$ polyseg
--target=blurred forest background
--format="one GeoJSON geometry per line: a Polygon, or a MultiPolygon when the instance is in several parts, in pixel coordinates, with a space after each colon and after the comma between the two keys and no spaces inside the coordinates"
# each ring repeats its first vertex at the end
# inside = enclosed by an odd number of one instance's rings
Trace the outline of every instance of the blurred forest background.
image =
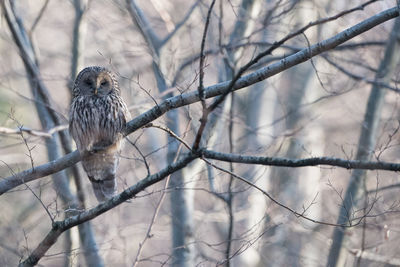
{"type": "Polygon", "coordinates": [[[136,0],[70,0],[2,1],[0,32],[0,201],[0,266],[33,266],[37,261],[43,266],[400,266],[399,187],[398,164],[382,170],[375,162],[399,162],[400,150],[399,92],[400,24],[395,18],[382,20],[365,32],[359,32],[338,46],[324,47],[326,40],[359,23],[398,5],[395,0],[376,1],[356,0],[234,0],[228,1],[136,0]],[[127,136],[118,171],[118,192],[123,191],[185,157],[196,140],[200,128],[205,127],[198,147],[214,152],[245,156],[239,160],[217,160],[205,155],[142,190],[120,205],[111,205],[108,211],[63,232],[54,244],[40,244],[55,224],[86,210],[100,210],[87,177],[79,163],[28,183],[3,189],[3,182],[19,173],[61,158],[76,149],[67,131],[72,82],[83,67],[94,65],[105,66],[117,74],[123,96],[134,118],[176,96],[194,95],[203,84],[206,92],[222,82],[231,80],[240,69],[262,52],[272,49],[243,72],[242,76],[264,70],[266,66],[285,66],[272,75],[251,81],[242,89],[226,95],[204,122],[205,106],[211,106],[218,97],[193,101],[179,107],[169,106],[165,114],[151,119],[153,126],[142,127],[127,136]],[[306,52],[319,41],[322,53],[303,63],[287,66],[286,58],[302,50],[306,52]],[[276,164],[251,164],[245,160],[246,156],[271,157],[276,164]],[[299,159],[316,157],[318,163],[305,163],[303,168],[296,168],[296,161],[281,158],[299,159]],[[34,263],[32,256],[37,247],[46,249],[34,263]],[[351,160],[361,160],[366,164],[356,170],[351,160]],[[208,22],[208,28],[204,39],[204,29],[208,22]],[[205,48],[201,57],[202,40],[205,48]]]}

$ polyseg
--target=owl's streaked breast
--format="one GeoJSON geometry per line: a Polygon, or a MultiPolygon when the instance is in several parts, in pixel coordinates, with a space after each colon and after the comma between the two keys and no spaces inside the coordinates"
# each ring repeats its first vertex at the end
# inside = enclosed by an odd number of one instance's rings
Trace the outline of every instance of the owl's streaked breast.
{"type": "Polygon", "coordinates": [[[110,94],[104,97],[90,96],[79,96],[73,99],[70,117],[70,125],[71,133],[75,140],[79,140],[77,144],[79,151],[90,150],[93,145],[97,143],[112,144],[120,139],[120,133],[125,126],[124,106],[120,104],[121,100],[119,96],[110,94]]]}

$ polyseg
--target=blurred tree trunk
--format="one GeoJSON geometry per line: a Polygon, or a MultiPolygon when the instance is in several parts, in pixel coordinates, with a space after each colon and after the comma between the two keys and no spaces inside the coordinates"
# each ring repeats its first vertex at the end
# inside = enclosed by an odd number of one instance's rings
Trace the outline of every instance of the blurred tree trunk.
{"type": "MultiPolygon", "coordinates": [[[[16,13],[13,0],[8,3],[3,3],[3,10],[5,11],[8,24],[14,38],[14,40],[18,47],[25,67],[32,93],[34,97],[36,109],[43,129],[47,130],[51,129],[61,123],[56,113],[50,108],[50,104],[48,99],[49,93],[41,80],[37,57],[33,46],[29,39],[21,19],[16,13]]],[[[64,208],[69,210],[66,214],[67,217],[76,214],[78,210],[82,205],[77,197],[71,191],[67,172],[64,170],[52,175],[54,186],[57,193],[63,203],[64,208]]],[[[90,223],[86,223],[78,226],[84,251],[85,258],[88,266],[103,266],[103,262],[99,254],[90,223]]],[[[72,152],[71,141],[67,133],[54,133],[52,138],[46,138],[46,143],[48,159],[52,161],[62,157],[62,147],[68,153],[72,152]]],[[[74,247],[80,247],[75,243],[72,233],[74,231],[68,231],[65,241],[65,251],[68,256],[74,247]]],[[[75,165],[73,168],[73,174],[79,181],[79,173],[75,165]]],[[[66,256],[64,266],[71,266],[72,262],[66,256]]]]}
{"type": "MultiPolygon", "coordinates": [[[[240,5],[237,15],[237,19],[232,32],[229,38],[229,45],[236,45],[243,42],[253,32],[256,19],[261,10],[262,0],[243,0],[240,5]]],[[[232,192],[232,187],[235,177],[230,177],[228,192],[226,199],[227,209],[228,209],[229,223],[225,226],[227,235],[227,247],[226,254],[227,266],[230,266],[230,262],[231,248],[233,248],[234,232],[234,195],[232,192]]],[[[226,51],[226,56],[224,59],[223,65],[224,73],[220,72],[219,79],[220,82],[232,79],[236,72],[239,65],[239,61],[243,54],[243,48],[238,48],[240,49],[226,51]]],[[[240,254],[238,262],[247,266],[251,262],[257,261],[259,258],[258,253],[251,247],[240,254]]],[[[239,102],[240,103],[243,96],[239,94],[239,99],[237,102],[235,97],[236,93],[232,92],[230,96],[224,101],[224,105],[231,110],[230,114],[234,116],[239,102]]],[[[231,115],[229,129],[231,132],[232,141],[230,149],[231,154],[235,149],[236,145],[234,139],[236,136],[236,132],[234,128],[234,119],[231,115]]],[[[252,216],[255,213],[249,212],[249,228],[253,226],[253,220],[252,216]]],[[[264,213],[264,209],[260,205],[257,211],[264,213]]],[[[231,164],[231,171],[233,171],[233,167],[231,164]]],[[[224,13],[221,9],[221,15],[224,13]]],[[[241,107],[239,110],[243,110],[241,107]]]]}
{"type": "MultiPolygon", "coordinates": [[[[185,187],[185,184],[193,177],[185,171],[179,170],[170,175],[169,188],[171,189],[170,198],[172,225],[172,266],[194,266],[194,262],[195,248],[193,244],[194,237],[193,234],[193,221],[192,217],[193,205],[193,193],[189,190],[177,189],[185,187]]],[[[166,78],[167,68],[166,56],[163,52],[163,43],[150,26],[145,15],[134,0],[127,0],[128,9],[134,22],[138,27],[142,34],[150,49],[153,60],[152,65],[153,72],[159,93],[162,94],[170,87],[166,78]]],[[[166,114],[166,124],[169,129],[180,137],[180,127],[178,110],[174,109],[166,114]]],[[[166,164],[171,164],[177,159],[177,155],[179,144],[177,140],[171,136],[167,135],[168,146],[166,164]]],[[[163,100],[173,96],[172,92],[164,95],[163,100]]]]}
{"type": "MultiPolygon", "coordinates": [[[[47,102],[43,97],[38,80],[35,71],[39,71],[32,68],[37,68],[37,61],[36,54],[24,27],[22,20],[17,14],[14,1],[10,1],[7,3],[3,3],[3,10],[6,16],[7,22],[11,32],[20,52],[22,60],[23,60],[32,94],[35,100],[35,105],[40,122],[44,130],[48,130],[56,126],[56,124],[53,119],[47,108],[43,103],[47,102]]],[[[64,207],[76,207],[76,203],[74,197],[70,191],[67,174],[65,170],[64,170],[52,175],[53,184],[58,195],[62,201],[64,207]]],[[[59,138],[57,133],[55,133],[52,138],[48,138],[45,140],[47,151],[48,160],[54,160],[61,157],[60,144],[59,138]]],[[[72,241],[70,235],[67,235],[64,243],[65,245],[64,250],[68,253],[71,249],[72,241]]],[[[68,257],[65,257],[64,266],[69,266],[70,262],[68,257]]]]}
{"type": "MultiPolygon", "coordinates": [[[[276,96],[275,91],[268,87],[268,82],[263,81],[255,85],[249,90],[247,94],[242,96],[242,100],[245,100],[246,105],[245,114],[248,128],[245,141],[239,145],[249,151],[257,151],[261,148],[270,146],[272,142],[273,128],[272,126],[274,110],[276,102],[276,96]]],[[[247,209],[247,215],[244,224],[245,229],[252,229],[252,238],[255,239],[263,234],[267,212],[267,201],[264,194],[254,189],[249,189],[246,194],[237,199],[242,203],[237,204],[247,209]]],[[[237,257],[237,266],[260,266],[262,263],[262,257],[260,247],[260,243],[254,243],[237,257]]],[[[270,174],[270,168],[263,166],[254,165],[243,175],[260,188],[268,188],[268,178],[270,174]]],[[[262,243],[262,238],[258,240],[262,243]]]]}
{"type": "MultiPolygon", "coordinates": [[[[379,85],[375,84],[372,88],[367,104],[364,120],[362,124],[356,159],[365,161],[370,159],[372,155],[376,145],[377,136],[379,123],[386,90],[382,89],[379,85]]],[[[363,189],[366,182],[366,171],[357,169],[352,172],[347,190],[339,212],[337,224],[347,224],[354,216],[354,214],[349,214],[350,211],[355,210],[363,203],[362,199],[366,197],[363,189]]],[[[390,82],[396,67],[400,62],[400,19],[397,18],[394,25],[386,47],[385,53],[375,77],[375,81],[385,83],[390,82]]],[[[327,265],[331,267],[336,266],[345,266],[349,241],[348,228],[342,228],[338,227],[334,229],[333,238],[333,242],[329,253],[327,265]]]]}
{"type": "MultiPolygon", "coordinates": [[[[283,132],[293,133],[285,141],[281,150],[285,158],[299,158],[323,155],[324,141],[323,131],[320,126],[312,123],[312,119],[316,113],[317,103],[305,109],[301,107],[308,101],[318,98],[318,92],[320,86],[311,61],[294,67],[281,75],[281,86],[286,92],[286,99],[282,102],[286,103],[285,112],[287,116],[283,128],[276,127],[275,133],[278,137],[283,132]]],[[[272,217],[271,223],[275,224],[283,223],[275,227],[273,234],[274,243],[264,248],[267,261],[270,266],[300,266],[304,263],[308,266],[316,266],[317,261],[312,260],[318,258],[319,249],[311,233],[318,225],[306,223],[308,231],[305,235],[303,231],[296,231],[290,220],[279,221],[272,217]],[[300,256],[303,260],[299,260],[300,256]]],[[[304,168],[300,169],[286,168],[272,168],[270,175],[271,182],[269,183],[270,189],[280,200],[295,210],[300,210],[308,205],[318,193],[319,189],[320,171],[316,168],[304,168]]],[[[303,8],[295,9],[295,20],[297,28],[317,19],[317,14],[313,8],[313,2],[302,3],[303,8]]],[[[311,206],[306,215],[312,218],[318,220],[321,214],[319,206],[311,206]]],[[[315,28],[307,32],[307,38],[314,40],[320,31],[315,28]]],[[[314,58],[314,65],[317,65],[314,58]]]]}

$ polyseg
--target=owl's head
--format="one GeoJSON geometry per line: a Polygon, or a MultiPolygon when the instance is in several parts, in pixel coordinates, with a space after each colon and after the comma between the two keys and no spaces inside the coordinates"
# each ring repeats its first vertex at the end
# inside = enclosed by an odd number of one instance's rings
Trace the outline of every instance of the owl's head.
{"type": "Polygon", "coordinates": [[[87,67],[80,72],[75,80],[73,92],[74,97],[79,96],[96,96],[100,97],[105,96],[111,94],[120,94],[118,84],[114,74],[109,70],[103,67],[95,66],[90,66],[92,67],[87,67]]]}

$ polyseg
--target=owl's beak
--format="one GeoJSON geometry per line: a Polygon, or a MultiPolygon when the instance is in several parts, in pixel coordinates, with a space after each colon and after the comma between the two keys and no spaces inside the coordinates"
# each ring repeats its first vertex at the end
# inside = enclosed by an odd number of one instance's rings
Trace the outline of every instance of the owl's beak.
{"type": "Polygon", "coordinates": [[[98,93],[98,88],[95,88],[94,94],[97,95],[98,93]]]}

